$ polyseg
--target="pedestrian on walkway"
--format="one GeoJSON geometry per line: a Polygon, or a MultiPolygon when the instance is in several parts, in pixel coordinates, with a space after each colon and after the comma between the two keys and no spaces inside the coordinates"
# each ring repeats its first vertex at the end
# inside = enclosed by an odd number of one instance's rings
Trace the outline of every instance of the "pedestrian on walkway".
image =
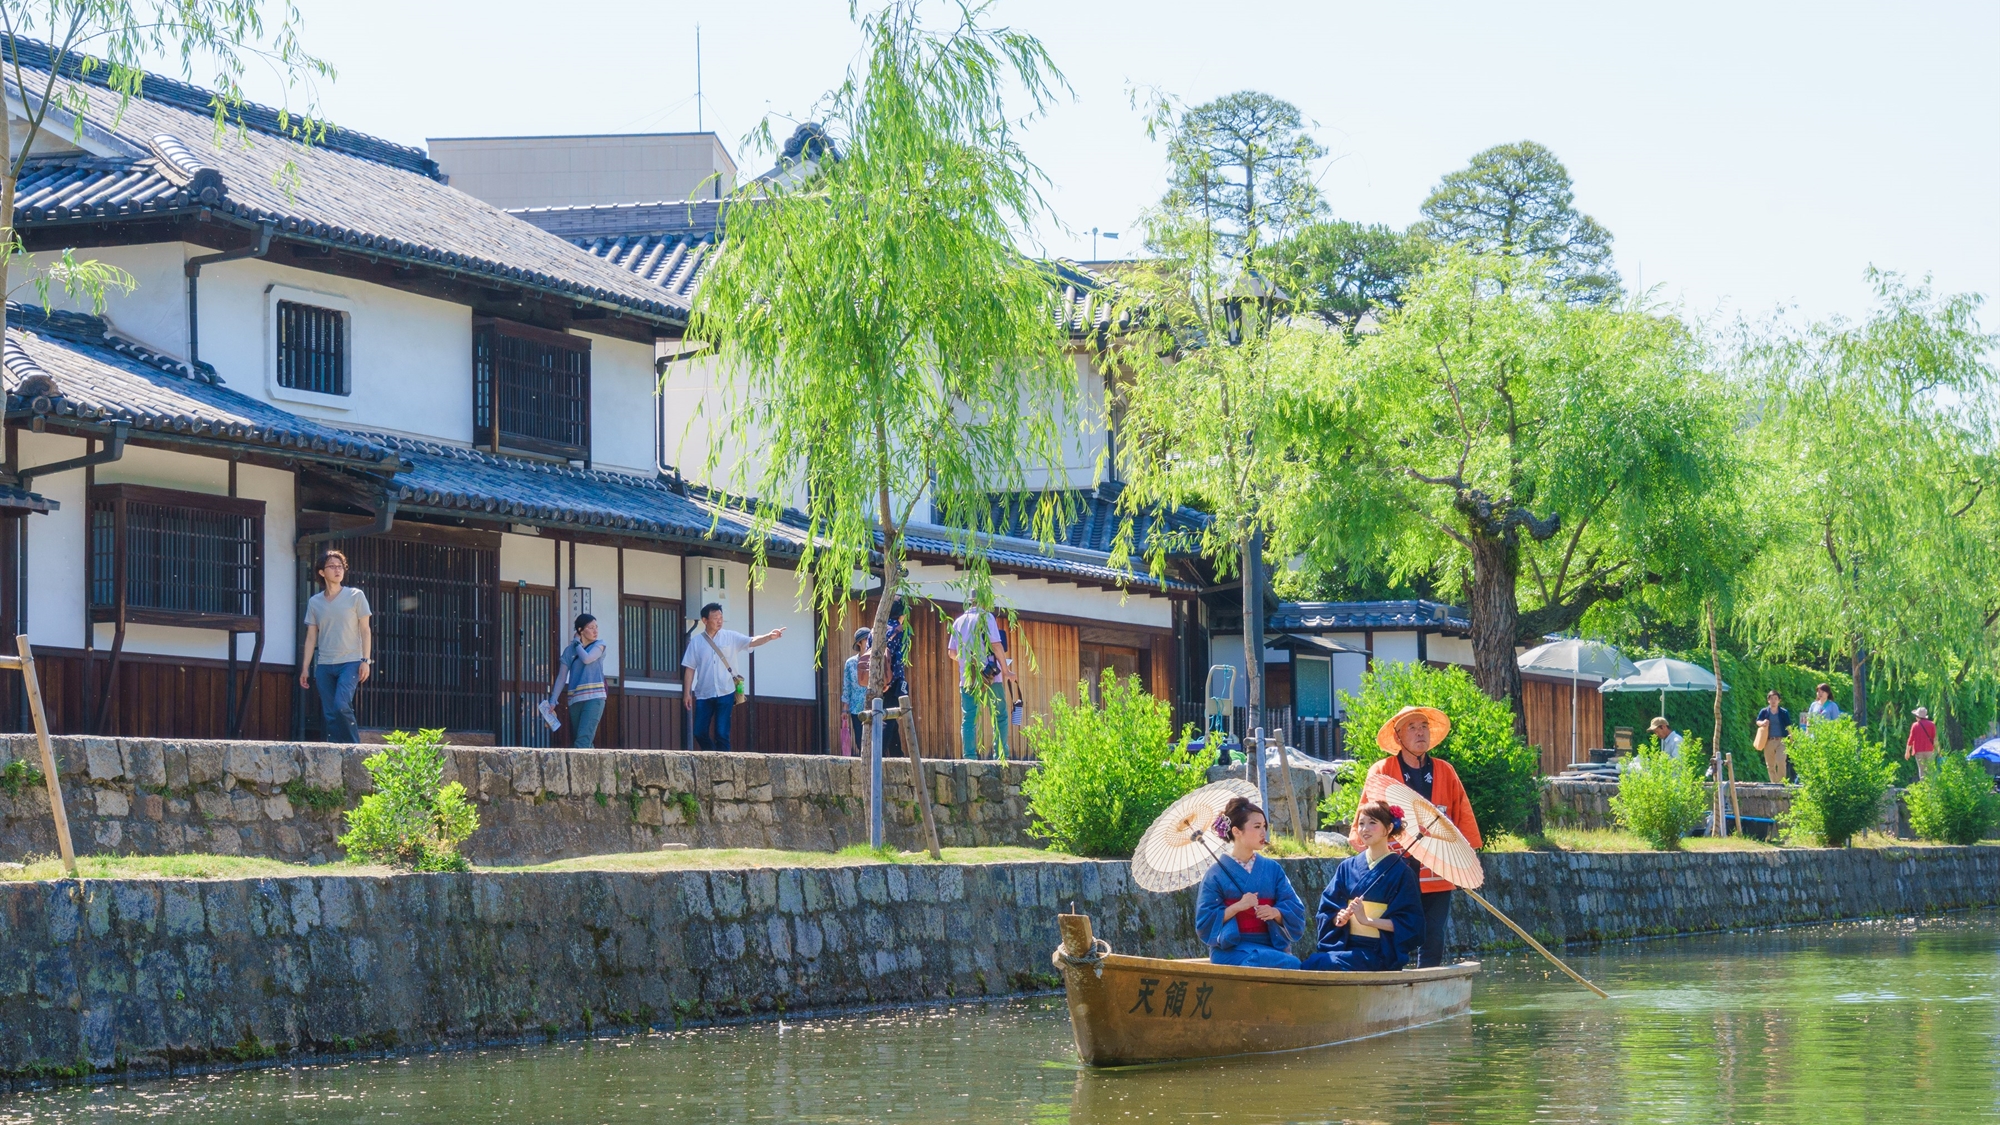
{"type": "MultiPolygon", "coordinates": [[[[910,694],[907,678],[907,634],[905,626],[906,605],[900,597],[892,602],[886,634],[887,685],[883,693],[885,707],[898,706],[899,701],[910,694]]],[[[884,724],[883,741],[883,754],[885,759],[903,757],[900,739],[901,722],[888,722],[884,724]]]]}
{"type": "Polygon", "coordinates": [[[607,703],[603,660],[608,646],[599,639],[600,628],[594,615],[585,613],[577,615],[573,624],[574,638],[561,652],[547,703],[552,710],[566,685],[568,690],[568,710],[572,731],[572,748],[591,749],[607,703]]]}
{"type": "Polygon", "coordinates": [[[990,707],[993,715],[996,761],[1007,759],[1008,709],[1003,685],[1015,678],[1005,639],[987,595],[976,595],[951,625],[947,654],[957,667],[961,692],[961,728],[963,756],[968,759],[978,758],[978,713],[984,707],[990,707]]]}
{"type": "Polygon", "coordinates": [[[1801,725],[1808,727],[1821,720],[1833,721],[1843,717],[1839,706],[1832,698],[1832,687],[1827,683],[1822,682],[1816,686],[1816,697],[1807,714],[1801,719],[1801,725]]]}
{"type": "Polygon", "coordinates": [[[1783,785],[1790,777],[1785,745],[1793,719],[1791,712],[1783,706],[1779,691],[1772,690],[1767,693],[1767,706],[1758,712],[1756,719],[1758,727],[1757,743],[1762,753],[1770,782],[1783,785]]]}
{"type": "Polygon", "coordinates": [[[1906,742],[1906,758],[1914,758],[1917,764],[1918,780],[1923,780],[1931,770],[1936,756],[1936,727],[1926,707],[1920,706],[1914,709],[1914,720],[1911,725],[1906,742]]]}
{"type": "Polygon", "coordinates": [[[699,623],[683,649],[683,703],[692,720],[692,738],[700,749],[723,751],[731,750],[731,722],[734,708],[746,693],[746,678],[739,668],[747,667],[748,652],[783,636],[783,626],[754,637],[724,627],[724,609],[719,603],[708,603],[701,608],[699,623]]]}
{"type": "Polygon", "coordinates": [[[355,691],[370,678],[372,638],[369,601],[358,588],[343,585],[348,566],[347,557],[339,550],[326,550],[320,558],[318,570],[324,589],[309,599],[305,615],[306,632],[300,664],[300,687],[316,687],[321,702],[326,742],[359,743],[360,737],[354,707],[355,691]]]}
{"type": "Polygon", "coordinates": [[[872,631],[866,627],[855,629],[852,645],[853,652],[843,665],[841,697],[844,711],[849,721],[851,740],[843,740],[842,756],[853,756],[857,750],[865,746],[866,728],[867,696],[872,650],[872,631]]]}
{"type": "Polygon", "coordinates": [[[1663,752],[1670,758],[1680,758],[1683,742],[1683,736],[1672,729],[1669,720],[1661,716],[1653,719],[1649,727],[1649,732],[1657,739],[1663,752]]]}

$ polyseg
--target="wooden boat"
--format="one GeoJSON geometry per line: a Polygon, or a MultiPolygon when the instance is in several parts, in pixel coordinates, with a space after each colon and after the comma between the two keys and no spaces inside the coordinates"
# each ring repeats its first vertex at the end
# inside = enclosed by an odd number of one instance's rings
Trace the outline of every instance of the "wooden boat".
{"type": "Polygon", "coordinates": [[[1161,959],[1116,954],[1094,938],[1086,915],[1059,915],[1063,941],[1052,958],[1063,976],[1077,1049],[1085,1065],[1103,1067],[1298,1050],[1410,1029],[1468,1013],[1476,962],[1396,972],[1311,972],[1216,965],[1205,959],[1161,959]]]}

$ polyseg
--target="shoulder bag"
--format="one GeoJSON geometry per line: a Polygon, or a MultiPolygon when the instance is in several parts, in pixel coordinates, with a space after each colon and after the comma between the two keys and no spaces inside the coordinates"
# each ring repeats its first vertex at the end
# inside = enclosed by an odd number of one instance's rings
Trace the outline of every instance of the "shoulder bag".
{"type": "Polygon", "coordinates": [[[733,666],[713,639],[713,635],[703,630],[702,636],[712,650],[723,663],[733,679],[735,695],[740,699],[746,694],[745,679],[742,675],[734,673],[733,666]]]}

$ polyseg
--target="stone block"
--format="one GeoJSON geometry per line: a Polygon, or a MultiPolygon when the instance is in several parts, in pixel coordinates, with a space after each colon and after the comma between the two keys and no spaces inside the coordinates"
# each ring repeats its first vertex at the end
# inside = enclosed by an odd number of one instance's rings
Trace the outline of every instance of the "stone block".
{"type": "Polygon", "coordinates": [[[514,749],[505,751],[507,758],[507,768],[515,794],[525,796],[532,796],[542,790],[538,755],[536,751],[514,749]]]}
{"type": "Polygon", "coordinates": [[[185,745],[188,774],[188,784],[198,786],[219,783],[225,778],[224,749],[223,744],[211,742],[192,742],[185,745]]]}
{"type": "Polygon", "coordinates": [[[549,750],[536,753],[542,792],[552,797],[567,797],[572,791],[569,776],[569,752],[562,750],[549,750]]]}
{"type": "Polygon", "coordinates": [[[96,812],[99,818],[124,818],[130,814],[130,801],[125,792],[117,789],[101,789],[96,791],[96,812]]]}
{"type": "Polygon", "coordinates": [[[163,744],[156,740],[144,739],[123,739],[121,749],[125,759],[127,771],[135,785],[158,788],[166,785],[166,770],[163,744]]]}
{"type": "Polygon", "coordinates": [[[294,814],[293,808],[288,798],[282,793],[263,799],[262,804],[264,814],[270,821],[283,821],[291,819],[294,814]]]}
{"type": "Polygon", "coordinates": [[[88,775],[93,781],[115,781],[125,777],[125,766],[118,740],[106,738],[86,738],[83,748],[86,759],[88,775]]]}

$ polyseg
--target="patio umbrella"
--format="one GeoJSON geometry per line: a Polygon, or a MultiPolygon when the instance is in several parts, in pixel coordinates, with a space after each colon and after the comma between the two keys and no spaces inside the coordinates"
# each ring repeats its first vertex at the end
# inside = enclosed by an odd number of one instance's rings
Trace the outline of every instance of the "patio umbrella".
{"type": "Polygon", "coordinates": [[[1258,795],[1255,785],[1247,780],[1231,778],[1212,783],[1183,796],[1160,815],[1144,834],[1135,849],[1131,865],[1134,880],[1145,889],[1167,893],[1199,883],[1218,858],[1223,841],[1214,841],[1211,827],[1231,798],[1239,796],[1255,801],[1258,795]]]}
{"type": "Polygon", "coordinates": [[[1968,752],[1968,758],[1972,760],[2000,763],[2000,738],[1990,739],[1968,752]]]}
{"type": "MultiPolygon", "coordinates": [[[[1646,658],[1636,662],[1637,673],[1604,681],[1597,686],[1600,693],[1654,690],[1660,693],[1660,714],[1665,712],[1664,696],[1668,692],[1715,692],[1718,683],[1711,671],[1693,663],[1671,658],[1646,658]]],[[[1720,690],[1731,690],[1725,681],[1720,690]]]]}
{"type": "Polygon", "coordinates": [[[1483,869],[1476,853],[1442,810],[1403,784],[1391,783],[1380,790],[1383,799],[1404,810],[1404,828],[1396,840],[1407,854],[1421,861],[1433,874],[1453,884],[1514,931],[1525,942],[1575,980],[1589,988],[1599,996],[1608,999],[1608,993],[1581,976],[1474,889],[1483,884],[1483,869]]]}
{"type": "Polygon", "coordinates": [[[1567,675],[1572,681],[1571,763],[1578,761],[1577,702],[1577,682],[1580,677],[1589,677],[1600,681],[1632,676],[1640,670],[1614,647],[1601,642],[1566,637],[1531,649],[1517,657],[1520,670],[1548,675],[1567,675]]]}

